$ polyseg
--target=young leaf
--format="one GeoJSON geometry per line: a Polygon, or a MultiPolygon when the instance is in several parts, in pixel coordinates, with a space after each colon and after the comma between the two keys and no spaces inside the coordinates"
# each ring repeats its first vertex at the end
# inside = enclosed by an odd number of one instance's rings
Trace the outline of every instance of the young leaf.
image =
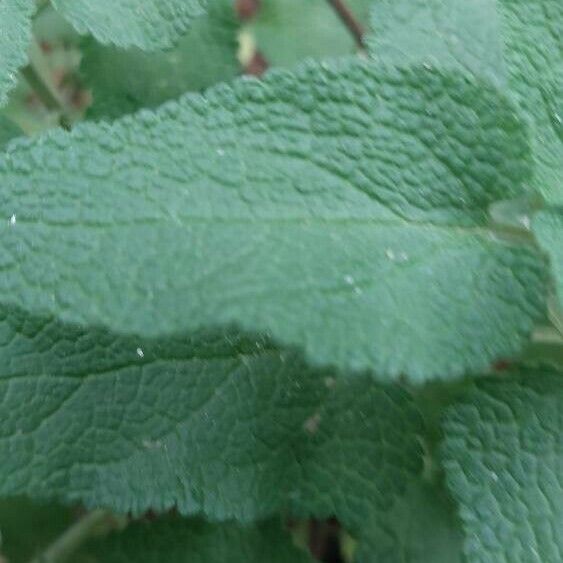
{"type": "Polygon", "coordinates": [[[563,557],[563,538],[558,531],[563,520],[563,489],[561,483],[561,468],[563,464],[563,374],[553,372],[546,368],[513,374],[513,378],[492,379],[478,382],[465,400],[451,408],[444,425],[445,436],[444,461],[449,486],[459,505],[465,533],[465,554],[469,562],[525,561],[560,561],[563,557]]]}
{"type": "Polygon", "coordinates": [[[456,67],[477,76],[484,76],[500,85],[504,82],[528,118],[533,135],[533,144],[536,167],[535,187],[551,202],[563,202],[563,3],[559,0],[469,0],[461,3],[456,0],[376,0],[373,9],[373,24],[374,32],[371,42],[374,57],[402,64],[416,61],[445,67],[456,67]]]}
{"type": "Polygon", "coordinates": [[[110,44],[122,47],[137,47],[144,50],[153,51],[171,47],[179,40],[195,19],[206,13],[208,0],[99,0],[95,2],[88,0],[52,0],[54,6],[73,26],[81,34],[91,34],[103,44],[110,44]]]}
{"type": "Polygon", "coordinates": [[[252,527],[242,527],[229,524],[210,524],[195,520],[190,520],[168,517],[153,523],[134,523],[121,533],[116,532],[108,537],[92,543],[83,550],[93,563],[129,563],[135,561],[149,563],[312,563],[312,557],[292,545],[290,537],[281,530],[280,523],[275,521],[256,525],[252,527]]]}
{"type": "Polygon", "coordinates": [[[276,72],[263,81],[245,80],[211,90],[205,97],[189,96],[154,113],[144,112],[110,125],[83,124],[70,133],[56,131],[34,142],[16,143],[0,161],[0,216],[17,218],[17,225],[6,224],[2,238],[0,294],[4,303],[19,306],[29,315],[52,315],[63,322],[106,327],[117,334],[137,334],[151,338],[234,324],[247,331],[271,334],[277,342],[303,347],[312,362],[356,369],[374,369],[380,378],[391,379],[405,373],[413,380],[460,375],[469,368],[484,369],[493,358],[517,353],[544,307],[545,264],[532,245],[502,240],[489,230],[487,210],[492,202],[524,194],[531,169],[526,134],[510,105],[491,88],[459,76],[420,69],[394,70],[355,60],[332,66],[310,64],[295,74],[276,72]]]}
{"type": "Polygon", "coordinates": [[[116,513],[141,513],[151,508],[159,512],[175,506],[182,514],[202,513],[211,518],[251,521],[286,509],[322,517],[337,514],[349,527],[360,527],[369,511],[387,506],[393,496],[401,492],[410,476],[420,471],[421,451],[417,441],[422,425],[409,395],[398,388],[379,387],[368,378],[337,379],[333,373],[309,369],[296,354],[278,350],[264,340],[227,333],[170,336],[160,339],[121,337],[104,330],[63,325],[49,317],[32,317],[14,309],[7,309],[0,325],[0,400],[4,414],[0,420],[0,496],[24,494],[37,498],[52,497],[113,509],[116,513]]]}
{"type": "Polygon", "coordinates": [[[549,254],[553,271],[555,276],[555,284],[556,290],[560,303],[563,304],[563,207],[552,207],[540,212],[534,217],[533,224],[533,230],[540,244],[549,254]]]}
{"type": "Polygon", "coordinates": [[[8,92],[16,85],[16,74],[19,68],[27,62],[27,50],[31,37],[31,17],[35,9],[35,2],[31,0],[1,0],[0,5],[0,107],[6,104],[8,92]]]}
{"type": "Polygon", "coordinates": [[[93,103],[88,112],[90,118],[113,118],[145,108],[155,107],[190,90],[202,90],[218,82],[231,80],[241,71],[237,58],[237,31],[238,27],[231,0],[214,0],[207,15],[197,19],[192,26],[173,49],[155,53],[147,53],[136,47],[126,50],[110,46],[104,46],[92,39],[85,40],[83,44],[83,57],[81,65],[81,73],[85,83],[92,91],[93,103]]]}

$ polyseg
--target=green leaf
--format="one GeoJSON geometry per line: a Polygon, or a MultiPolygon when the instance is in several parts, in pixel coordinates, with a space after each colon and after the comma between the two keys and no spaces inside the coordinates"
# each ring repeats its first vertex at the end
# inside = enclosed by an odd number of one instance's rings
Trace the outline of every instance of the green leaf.
{"type": "MultiPolygon", "coordinates": [[[[292,66],[308,57],[324,58],[355,53],[357,48],[349,32],[326,0],[262,0],[260,9],[255,20],[247,27],[255,38],[258,48],[271,66],[292,66]]],[[[347,4],[357,18],[366,21],[372,0],[347,0],[347,4]]]]}
{"type": "Polygon", "coordinates": [[[543,210],[534,217],[532,226],[535,234],[542,247],[548,252],[555,277],[555,287],[560,303],[563,304],[563,208],[558,208],[554,207],[543,210]]]}
{"type": "Polygon", "coordinates": [[[27,50],[31,37],[31,17],[36,8],[33,0],[1,0],[0,5],[0,107],[6,104],[8,92],[15,87],[17,81],[16,74],[19,68],[27,62],[27,50]]]}
{"type": "Polygon", "coordinates": [[[392,509],[376,513],[364,532],[364,537],[360,544],[354,560],[357,563],[395,563],[399,561],[411,563],[462,563],[462,532],[455,516],[451,502],[439,487],[412,480],[404,495],[398,498],[392,509]]]}
{"type": "Polygon", "coordinates": [[[103,44],[110,44],[122,47],[137,47],[144,50],[153,51],[170,47],[178,41],[195,19],[206,13],[208,0],[99,0],[95,2],[88,0],[52,0],[54,6],[73,26],[81,34],[91,34],[103,44]]]}
{"type": "Polygon", "coordinates": [[[108,563],[129,563],[140,560],[144,563],[303,563],[312,562],[311,557],[293,546],[287,534],[282,531],[279,522],[274,521],[256,525],[252,527],[242,527],[231,524],[211,524],[196,520],[187,520],[168,516],[153,523],[140,522],[132,524],[125,530],[93,543],[84,549],[93,562],[108,563]]]}
{"type": "Polygon", "coordinates": [[[531,127],[536,168],[535,186],[551,202],[563,202],[563,3],[558,0],[471,0],[464,2],[453,0],[376,0],[373,10],[374,33],[371,42],[374,57],[401,64],[417,61],[449,68],[456,67],[478,76],[484,76],[501,85],[507,80],[507,86],[527,117],[531,127]]]}
{"type": "Polygon", "coordinates": [[[110,125],[83,124],[70,133],[54,132],[34,142],[20,143],[0,160],[0,216],[17,218],[17,225],[5,225],[2,239],[0,293],[4,304],[16,305],[29,315],[50,315],[64,322],[152,338],[233,324],[252,333],[270,334],[277,343],[302,347],[311,361],[360,370],[374,368],[378,377],[389,380],[406,373],[413,380],[460,375],[470,368],[484,369],[494,357],[514,355],[526,340],[536,318],[544,313],[545,261],[530,244],[502,240],[488,228],[488,207],[492,202],[525,193],[530,170],[526,135],[510,104],[489,87],[458,76],[420,69],[392,70],[359,61],[345,61],[335,66],[308,65],[296,73],[272,72],[265,81],[245,80],[211,90],[205,97],[188,96],[153,113],[144,112],[110,125]]]}
{"type": "Polygon", "coordinates": [[[14,138],[21,136],[23,133],[19,127],[10,119],[0,114],[0,150],[3,150],[5,146],[8,142],[14,138]]]}
{"type": "Polygon", "coordinates": [[[560,561],[563,557],[563,537],[558,532],[563,520],[563,489],[561,485],[561,468],[563,464],[563,375],[544,368],[512,374],[512,378],[492,379],[478,382],[463,401],[451,408],[445,422],[444,462],[449,486],[460,506],[460,513],[465,532],[464,550],[468,561],[490,562],[507,561],[560,561]]]}
{"type": "Polygon", "coordinates": [[[87,86],[93,91],[93,104],[89,110],[89,117],[96,119],[101,117],[115,118],[127,113],[131,113],[143,107],[155,107],[190,90],[202,90],[216,83],[234,78],[241,71],[237,58],[237,31],[238,27],[231,0],[221,1],[215,0],[206,16],[199,18],[173,49],[156,53],[148,53],[136,48],[125,50],[109,46],[104,46],[92,39],[84,41],[81,73],[87,86]]]}
{"type": "Polygon", "coordinates": [[[154,340],[138,337],[121,337],[104,330],[63,325],[49,317],[32,318],[16,309],[4,309],[0,331],[2,375],[0,379],[0,400],[4,414],[0,420],[0,496],[26,494],[34,498],[55,497],[69,502],[82,501],[88,506],[105,506],[119,513],[141,513],[151,508],[159,512],[174,506],[183,514],[203,513],[211,518],[250,521],[287,509],[298,513],[325,516],[337,514],[351,527],[359,527],[370,510],[388,505],[392,496],[402,491],[409,476],[420,471],[421,453],[417,437],[422,425],[409,395],[398,388],[380,387],[365,377],[339,379],[330,372],[309,369],[295,353],[280,351],[264,340],[227,333],[169,336],[154,340]]]}

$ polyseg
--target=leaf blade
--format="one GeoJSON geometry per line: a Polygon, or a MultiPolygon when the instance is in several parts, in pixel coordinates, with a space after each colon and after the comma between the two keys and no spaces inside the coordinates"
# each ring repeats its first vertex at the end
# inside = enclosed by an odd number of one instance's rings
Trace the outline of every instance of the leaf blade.
{"type": "Polygon", "coordinates": [[[2,289],[8,304],[48,312],[65,322],[106,327],[117,333],[152,336],[237,324],[245,330],[268,333],[284,345],[301,346],[313,362],[356,370],[373,369],[381,379],[393,379],[404,373],[416,381],[486,368],[493,358],[518,352],[544,306],[545,264],[530,245],[499,241],[487,228],[489,203],[525,193],[530,170],[526,136],[511,107],[496,92],[458,76],[424,70],[394,70],[346,60],[337,68],[309,65],[296,74],[273,73],[263,82],[245,80],[210,91],[204,98],[188,97],[153,114],[146,112],[109,126],[79,126],[70,136],[56,132],[33,144],[20,144],[0,162],[5,191],[0,200],[0,212],[18,217],[18,228],[8,230],[2,243],[6,251],[2,289]],[[451,330],[460,325],[468,345],[451,330]],[[66,158],[67,144],[73,143],[73,161],[66,158]],[[30,162],[46,162],[44,167],[30,171],[30,162]],[[508,291],[514,296],[511,304],[500,297],[508,291]],[[482,268],[482,282],[473,274],[482,268]],[[478,299],[478,315],[471,299],[478,299]]]}

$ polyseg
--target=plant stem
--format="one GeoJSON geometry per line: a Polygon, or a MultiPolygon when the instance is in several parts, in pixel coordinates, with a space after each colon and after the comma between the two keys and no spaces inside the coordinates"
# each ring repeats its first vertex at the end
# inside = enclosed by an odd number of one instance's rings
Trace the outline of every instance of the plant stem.
{"type": "Polygon", "coordinates": [[[106,534],[113,530],[121,527],[123,523],[120,519],[109,512],[105,510],[94,510],[83,517],[77,522],[69,528],[58,538],[41,554],[34,559],[31,563],[60,563],[66,559],[81,546],[84,542],[93,537],[106,534]]]}
{"type": "Polygon", "coordinates": [[[57,112],[60,116],[60,122],[63,127],[68,128],[68,118],[66,105],[62,98],[56,89],[52,82],[47,65],[40,47],[33,39],[29,52],[30,63],[21,70],[23,76],[48,111],[57,112]]]}
{"type": "Polygon", "coordinates": [[[328,2],[333,8],[354,39],[359,50],[365,51],[364,35],[364,31],[362,27],[346,4],[344,0],[327,0],[328,2]]]}

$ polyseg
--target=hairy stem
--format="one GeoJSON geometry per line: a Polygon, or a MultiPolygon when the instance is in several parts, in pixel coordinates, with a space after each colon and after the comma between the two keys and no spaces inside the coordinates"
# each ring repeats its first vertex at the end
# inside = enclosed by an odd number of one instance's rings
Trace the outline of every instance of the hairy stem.
{"type": "Polygon", "coordinates": [[[42,553],[35,558],[31,563],[60,563],[67,559],[71,555],[84,543],[88,540],[94,537],[106,534],[115,529],[121,528],[123,524],[122,520],[106,510],[94,510],[83,517],[77,522],[69,528],[58,538],[42,553]]]}
{"type": "Polygon", "coordinates": [[[345,2],[345,0],[327,0],[328,2],[333,8],[354,39],[358,48],[362,51],[365,51],[364,34],[363,28],[345,2]]]}

